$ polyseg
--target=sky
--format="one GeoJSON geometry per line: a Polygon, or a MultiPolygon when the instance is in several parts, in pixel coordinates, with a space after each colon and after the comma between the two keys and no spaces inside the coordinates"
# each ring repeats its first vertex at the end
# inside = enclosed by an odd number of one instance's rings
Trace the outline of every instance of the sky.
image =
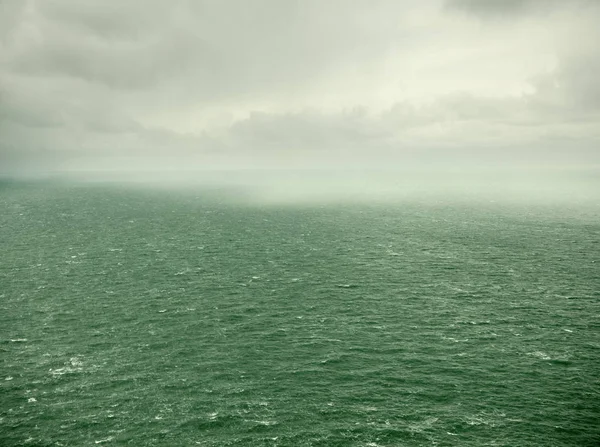
{"type": "Polygon", "coordinates": [[[339,170],[382,169],[478,170],[507,168],[544,171],[600,167],[600,0],[118,0],[0,0],[0,172],[183,172],[228,169],[335,169],[339,170]]]}

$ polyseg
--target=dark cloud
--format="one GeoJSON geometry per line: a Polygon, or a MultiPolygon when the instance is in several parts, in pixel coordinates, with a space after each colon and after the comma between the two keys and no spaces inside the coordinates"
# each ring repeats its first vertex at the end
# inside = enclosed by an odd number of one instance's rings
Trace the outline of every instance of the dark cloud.
{"type": "Polygon", "coordinates": [[[482,19],[513,19],[531,17],[542,17],[554,13],[566,10],[577,11],[578,14],[585,14],[591,12],[595,14],[600,7],[600,2],[593,0],[571,0],[567,1],[555,0],[446,0],[444,6],[446,11],[451,11],[467,13],[482,19]]]}
{"type": "MultiPolygon", "coordinates": [[[[559,5],[560,0],[447,0],[445,5],[448,10],[455,10],[470,13],[483,18],[504,17],[513,17],[525,14],[534,13],[547,13],[553,8],[559,5]]],[[[585,3],[587,0],[582,0],[581,3],[585,3]]]]}

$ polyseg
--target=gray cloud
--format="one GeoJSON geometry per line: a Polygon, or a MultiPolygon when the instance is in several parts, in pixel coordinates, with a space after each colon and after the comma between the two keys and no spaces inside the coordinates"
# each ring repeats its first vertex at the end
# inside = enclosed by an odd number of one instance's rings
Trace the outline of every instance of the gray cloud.
{"type": "Polygon", "coordinates": [[[0,1],[0,170],[31,169],[102,169],[246,166],[404,166],[410,163],[453,163],[458,166],[483,160],[522,163],[598,163],[600,92],[596,79],[600,66],[599,8],[589,1],[562,2],[536,0],[399,2],[391,1],[301,1],[260,0],[255,2],[188,0],[103,2],[90,0],[0,1]]]}
{"type": "Polygon", "coordinates": [[[557,0],[453,0],[447,0],[445,5],[448,10],[455,10],[470,13],[483,18],[511,18],[531,14],[547,14],[554,10],[565,6],[570,7],[583,8],[596,7],[598,3],[593,0],[572,0],[568,2],[557,0]]]}
{"type": "Polygon", "coordinates": [[[448,9],[453,9],[460,10],[482,16],[503,16],[519,14],[540,6],[547,7],[554,0],[539,1],[541,0],[489,0],[485,1],[475,0],[448,0],[446,5],[448,9]]]}

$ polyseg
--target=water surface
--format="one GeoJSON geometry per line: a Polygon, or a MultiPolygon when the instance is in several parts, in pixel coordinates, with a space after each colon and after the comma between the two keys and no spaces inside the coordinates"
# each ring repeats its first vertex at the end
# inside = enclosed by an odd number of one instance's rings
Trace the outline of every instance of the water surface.
{"type": "Polygon", "coordinates": [[[597,445],[600,441],[599,213],[595,207],[439,201],[320,206],[246,205],[210,196],[87,186],[3,184],[0,188],[0,442],[3,446],[106,445],[159,446],[480,446],[597,445]]]}

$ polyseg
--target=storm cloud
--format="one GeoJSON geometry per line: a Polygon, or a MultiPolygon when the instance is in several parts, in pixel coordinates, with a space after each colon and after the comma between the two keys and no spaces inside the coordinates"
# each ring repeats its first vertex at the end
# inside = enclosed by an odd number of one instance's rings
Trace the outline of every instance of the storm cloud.
{"type": "Polygon", "coordinates": [[[600,3],[586,0],[565,2],[533,0],[364,1],[350,2],[339,0],[174,1],[6,0],[0,2],[0,166],[2,172],[157,169],[190,169],[341,166],[400,167],[428,164],[489,164],[587,166],[599,163],[600,119],[600,30],[600,3]]]}

